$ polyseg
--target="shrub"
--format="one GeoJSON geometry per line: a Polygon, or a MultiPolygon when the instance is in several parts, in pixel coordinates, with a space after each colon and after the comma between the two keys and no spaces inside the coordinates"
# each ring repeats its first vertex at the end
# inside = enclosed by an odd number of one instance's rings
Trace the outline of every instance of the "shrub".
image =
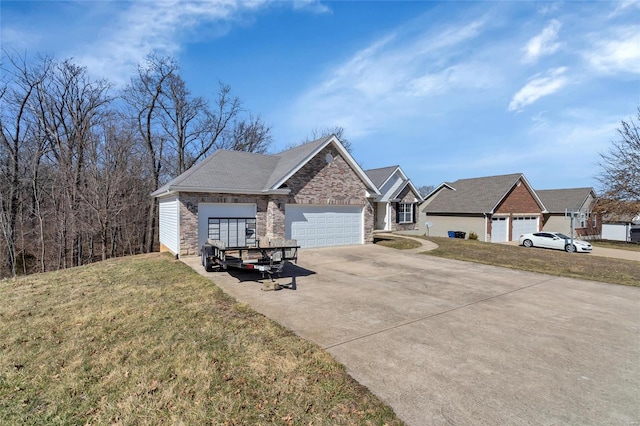
{"type": "Polygon", "coordinates": [[[472,231],[472,232],[469,233],[469,237],[467,237],[471,240],[478,240],[478,236],[477,233],[476,233],[472,231]]]}

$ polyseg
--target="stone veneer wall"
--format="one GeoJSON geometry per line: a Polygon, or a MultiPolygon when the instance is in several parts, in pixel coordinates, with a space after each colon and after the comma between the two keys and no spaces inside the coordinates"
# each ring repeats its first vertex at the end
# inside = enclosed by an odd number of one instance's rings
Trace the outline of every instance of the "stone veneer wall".
{"type": "Polygon", "coordinates": [[[269,196],[199,193],[179,193],[180,213],[180,255],[198,255],[200,247],[198,247],[198,203],[249,203],[257,205],[256,230],[258,236],[268,236],[267,227],[268,223],[266,219],[269,200],[269,196]]]}
{"type": "MultiPolygon", "coordinates": [[[[401,224],[396,222],[396,211],[397,203],[392,201],[391,206],[391,228],[393,231],[400,230],[404,231],[409,230],[418,230],[417,216],[419,215],[419,211],[417,207],[414,210],[414,223],[403,223],[401,224]]],[[[416,198],[414,194],[408,185],[399,195],[400,203],[416,203],[416,198]]]]}
{"type": "Polygon", "coordinates": [[[290,195],[271,195],[267,196],[199,193],[179,193],[180,211],[180,255],[199,255],[198,238],[198,203],[255,203],[257,207],[257,233],[258,237],[285,238],[285,204],[359,205],[364,207],[364,221],[365,243],[374,241],[372,233],[374,224],[373,204],[366,196],[366,188],[358,176],[335,148],[329,145],[308,162],[283,185],[291,190],[290,195]],[[326,161],[326,154],[331,154],[334,160],[329,165],[326,161]]]}
{"type": "MultiPolygon", "coordinates": [[[[366,188],[361,180],[333,145],[329,145],[320,152],[306,164],[295,174],[286,181],[285,185],[291,189],[291,196],[287,202],[298,204],[343,205],[359,205],[364,207],[364,224],[365,242],[369,243],[373,241],[374,218],[373,213],[373,202],[366,197],[366,188]],[[334,157],[331,163],[326,162],[327,153],[334,157]]],[[[274,229],[274,231],[280,231],[284,233],[284,211],[282,211],[282,229],[274,229]]]]}

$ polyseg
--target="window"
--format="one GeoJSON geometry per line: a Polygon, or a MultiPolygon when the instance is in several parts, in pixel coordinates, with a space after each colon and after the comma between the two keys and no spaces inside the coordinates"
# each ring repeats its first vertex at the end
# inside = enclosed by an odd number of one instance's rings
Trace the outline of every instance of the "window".
{"type": "Polygon", "coordinates": [[[409,203],[399,203],[398,206],[398,223],[413,223],[413,204],[409,203]]]}

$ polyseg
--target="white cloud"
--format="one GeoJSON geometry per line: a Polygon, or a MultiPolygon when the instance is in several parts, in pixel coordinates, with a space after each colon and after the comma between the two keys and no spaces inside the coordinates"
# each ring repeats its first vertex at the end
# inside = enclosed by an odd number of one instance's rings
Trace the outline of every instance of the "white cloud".
{"type": "Polygon", "coordinates": [[[561,45],[557,40],[558,33],[562,25],[558,20],[554,19],[549,22],[549,23],[542,31],[541,33],[531,38],[523,49],[525,53],[524,62],[535,62],[542,56],[548,55],[556,52],[561,45]]]}
{"type": "Polygon", "coordinates": [[[293,6],[294,10],[305,10],[320,14],[328,13],[332,13],[332,11],[329,7],[318,0],[293,0],[293,6]]]}
{"type": "MultiPolygon", "coordinates": [[[[81,47],[83,53],[76,56],[80,63],[86,65],[91,72],[108,78],[117,84],[123,84],[135,67],[149,52],[154,51],[172,55],[179,51],[183,36],[205,24],[230,22],[243,10],[253,10],[265,2],[245,2],[228,0],[212,2],[167,0],[157,2],[134,2],[130,7],[119,12],[116,16],[108,32],[102,31],[100,38],[81,47]]],[[[123,6],[128,3],[117,3],[123,6]]]]}
{"type": "Polygon", "coordinates": [[[640,73],[640,26],[619,28],[611,38],[604,40],[601,39],[595,42],[593,48],[584,53],[585,58],[597,71],[607,74],[611,74],[621,72],[640,73]]]}
{"type": "Polygon", "coordinates": [[[555,3],[542,3],[542,7],[539,7],[538,12],[542,15],[548,15],[554,13],[560,9],[560,7],[561,3],[557,2],[555,3]]]}
{"type": "Polygon", "coordinates": [[[425,103],[420,98],[438,95],[454,89],[487,87],[495,79],[489,65],[465,57],[466,62],[452,63],[452,57],[480,34],[485,21],[481,19],[462,25],[442,28],[438,31],[430,30],[407,36],[401,29],[382,38],[356,53],[350,58],[327,72],[324,80],[301,95],[288,118],[293,120],[292,126],[302,131],[321,125],[340,125],[349,129],[350,137],[363,136],[395,118],[404,119],[415,116],[421,110],[416,103],[425,103]]]}
{"type": "Polygon", "coordinates": [[[413,79],[407,85],[407,93],[412,96],[426,96],[443,94],[451,90],[470,89],[485,89],[494,86],[496,81],[494,71],[484,64],[472,62],[468,63],[458,64],[448,67],[440,72],[428,73],[413,79]]]}
{"type": "Polygon", "coordinates": [[[526,106],[532,104],[540,98],[555,93],[569,82],[565,74],[567,67],[549,69],[545,75],[536,74],[531,80],[513,96],[508,108],[509,111],[520,111],[526,106]]]}
{"type": "Polygon", "coordinates": [[[609,19],[625,13],[629,12],[629,9],[637,8],[640,9],[640,1],[636,0],[623,0],[621,1],[615,2],[616,6],[609,16],[609,19]]]}

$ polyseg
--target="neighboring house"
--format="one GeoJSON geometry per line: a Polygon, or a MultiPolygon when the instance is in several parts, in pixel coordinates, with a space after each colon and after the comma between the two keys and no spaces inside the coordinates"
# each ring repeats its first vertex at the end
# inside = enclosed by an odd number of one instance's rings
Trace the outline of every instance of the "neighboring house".
{"type": "Polygon", "coordinates": [[[380,194],[374,200],[374,230],[397,231],[417,230],[417,220],[417,205],[424,200],[419,192],[401,168],[397,165],[388,167],[366,170],[365,172],[369,178],[376,186],[380,194]]]}
{"type": "Polygon", "coordinates": [[[219,150],[151,194],[159,203],[159,237],[162,250],[181,255],[198,254],[200,246],[208,239],[220,239],[230,246],[239,246],[253,243],[257,239],[295,239],[303,248],[349,244],[361,244],[372,241],[373,223],[373,197],[380,195],[376,187],[334,135],[316,140],[274,155],[267,155],[235,151],[219,150]]]}
{"type": "Polygon", "coordinates": [[[592,187],[587,187],[583,188],[552,189],[548,190],[535,190],[547,210],[543,217],[543,230],[561,232],[570,236],[571,228],[570,214],[574,212],[574,229],[577,235],[582,237],[600,235],[600,223],[596,214],[592,211],[596,201],[596,194],[592,187]]]}
{"type": "Polygon", "coordinates": [[[503,242],[517,240],[520,234],[541,230],[543,215],[547,209],[522,173],[515,174],[465,179],[441,184],[429,194],[419,208],[420,216],[418,221],[421,232],[433,236],[447,237],[449,231],[465,231],[467,238],[471,232],[476,233],[481,241],[503,242]]]}
{"type": "Polygon", "coordinates": [[[601,239],[606,240],[632,242],[640,243],[640,213],[636,214],[628,213],[605,213],[602,218],[602,222],[601,239]]]}

